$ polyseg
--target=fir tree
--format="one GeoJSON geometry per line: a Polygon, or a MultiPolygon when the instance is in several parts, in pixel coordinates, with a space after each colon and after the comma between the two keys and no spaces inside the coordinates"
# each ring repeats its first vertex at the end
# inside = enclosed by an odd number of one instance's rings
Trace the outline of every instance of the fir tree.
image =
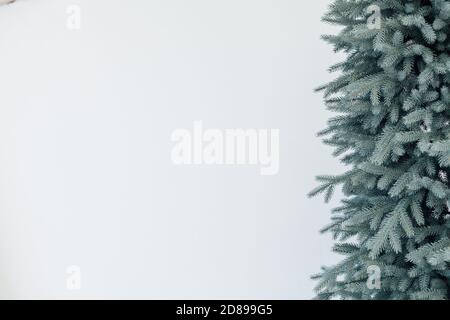
{"type": "Polygon", "coordinates": [[[323,20],[343,27],[338,34],[322,37],[338,51],[346,52],[346,60],[331,67],[331,71],[340,72],[335,80],[320,88],[324,93],[327,108],[338,114],[328,121],[328,127],[320,133],[325,143],[335,148],[334,154],[350,169],[341,175],[317,177],[321,184],[311,193],[311,197],[322,192],[328,201],[337,185],[342,186],[344,197],[341,206],[333,210],[332,223],[323,230],[332,233],[337,243],[333,250],[345,256],[337,266],[323,268],[321,273],[312,277],[318,280],[317,295],[318,299],[450,299],[450,221],[449,217],[450,127],[450,0],[334,0],[323,20]],[[371,269],[381,271],[378,285],[371,285],[371,269]]]}

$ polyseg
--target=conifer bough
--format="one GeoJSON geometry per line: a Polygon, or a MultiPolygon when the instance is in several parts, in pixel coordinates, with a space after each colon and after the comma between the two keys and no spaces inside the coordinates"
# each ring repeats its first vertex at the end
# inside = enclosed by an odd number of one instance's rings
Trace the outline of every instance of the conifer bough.
{"type": "Polygon", "coordinates": [[[450,299],[450,222],[449,215],[450,191],[448,177],[450,170],[450,0],[334,0],[323,20],[343,27],[338,35],[323,36],[334,48],[347,54],[346,60],[331,67],[330,71],[340,71],[337,79],[318,89],[324,91],[327,108],[338,114],[328,121],[328,127],[320,133],[325,143],[336,148],[334,153],[350,169],[339,176],[319,176],[320,185],[310,195],[323,193],[328,201],[337,185],[342,185],[344,196],[341,206],[333,210],[332,223],[322,231],[332,233],[337,243],[333,250],[345,256],[337,266],[322,268],[322,272],[312,277],[318,280],[317,295],[318,299],[450,299]],[[372,29],[368,23],[370,15],[369,7],[379,9],[380,24],[372,29]],[[378,286],[370,285],[373,267],[379,270],[378,286]]]}

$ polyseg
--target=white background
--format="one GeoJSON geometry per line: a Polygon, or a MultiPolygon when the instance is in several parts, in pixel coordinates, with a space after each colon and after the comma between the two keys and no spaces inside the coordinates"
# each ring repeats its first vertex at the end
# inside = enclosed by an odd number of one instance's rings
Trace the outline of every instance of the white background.
{"type": "Polygon", "coordinates": [[[313,297],[314,282],[309,277],[337,259],[330,251],[332,241],[328,235],[320,235],[318,230],[329,222],[330,210],[338,201],[325,206],[320,199],[307,199],[306,194],[315,186],[314,175],[339,173],[344,170],[331,155],[331,149],[321,144],[315,133],[323,128],[330,114],[325,111],[321,94],[315,93],[314,88],[332,79],[326,68],[340,60],[319,36],[336,30],[320,21],[329,0],[17,0],[15,4],[0,7],[0,298],[267,299],[308,299],[313,297]],[[206,128],[278,128],[281,135],[280,173],[275,176],[261,176],[257,167],[174,166],[170,160],[172,130],[191,127],[194,120],[202,120],[206,128]],[[69,291],[66,287],[66,267],[78,265],[82,273],[82,290],[69,291]],[[68,30],[66,9],[73,3],[82,9],[81,31],[68,30]]]}

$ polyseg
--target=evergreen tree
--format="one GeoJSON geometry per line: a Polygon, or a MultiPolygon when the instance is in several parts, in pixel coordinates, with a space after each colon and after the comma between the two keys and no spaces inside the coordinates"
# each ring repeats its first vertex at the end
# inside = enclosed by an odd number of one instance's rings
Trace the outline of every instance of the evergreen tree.
{"type": "Polygon", "coordinates": [[[339,71],[337,78],[319,89],[324,91],[327,108],[338,114],[328,121],[328,127],[320,133],[325,143],[335,148],[334,154],[350,169],[341,175],[317,177],[321,184],[310,195],[323,193],[328,201],[337,185],[342,185],[344,196],[341,206],[333,210],[331,224],[323,230],[332,233],[337,243],[333,250],[345,256],[337,266],[323,268],[321,273],[312,277],[318,280],[317,293],[319,299],[450,299],[450,221],[449,209],[450,191],[448,177],[450,170],[450,0],[334,0],[323,20],[343,27],[338,34],[323,36],[335,49],[346,53],[346,60],[331,67],[331,71],[339,71]],[[377,269],[381,276],[377,284],[377,269]]]}

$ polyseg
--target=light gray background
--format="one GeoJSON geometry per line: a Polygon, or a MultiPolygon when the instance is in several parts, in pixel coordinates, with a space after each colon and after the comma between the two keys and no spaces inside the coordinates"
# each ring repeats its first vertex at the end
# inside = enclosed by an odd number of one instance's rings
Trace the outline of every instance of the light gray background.
{"type": "Polygon", "coordinates": [[[309,277],[320,270],[320,266],[338,260],[330,251],[332,242],[329,236],[319,235],[319,229],[328,223],[332,204],[326,205],[319,199],[307,199],[306,194],[315,186],[314,175],[344,170],[314,135],[325,126],[328,115],[323,105],[321,95],[312,90],[332,78],[326,68],[339,59],[320,38],[321,34],[336,31],[319,20],[330,1],[321,0],[18,0],[14,5],[0,6],[0,298],[37,298],[280,299],[308,299],[312,297],[314,283],[309,277]],[[171,132],[178,128],[191,128],[193,120],[202,120],[206,128],[279,128],[281,132],[280,173],[275,177],[260,176],[256,167],[176,167],[170,162],[171,132]],[[71,3],[82,8],[82,28],[78,32],[66,29],[66,9],[71,3]],[[82,289],[77,291],[66,290],[66,267],[77,264],[82,269],[82,289]]]}

